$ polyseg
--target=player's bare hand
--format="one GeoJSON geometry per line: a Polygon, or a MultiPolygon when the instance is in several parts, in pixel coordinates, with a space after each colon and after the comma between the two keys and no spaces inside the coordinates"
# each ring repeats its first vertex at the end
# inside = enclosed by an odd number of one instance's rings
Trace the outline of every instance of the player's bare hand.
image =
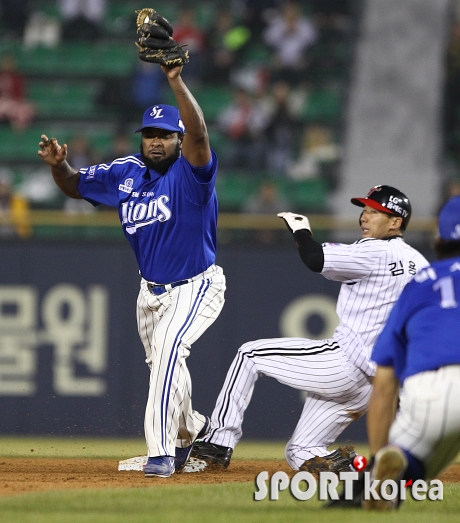
{"type": "Polygon", "coordinates": [[[38,151],[38,155],[47,163],[52,167],[56,167],[60,164],[66,159],[67,155],[67,144],[60,146],[56,138],[49,138],[43,134],[39,143],[40,150],[38,151]]]}
{"type": "Polygon", "coordinates": [[[160,65],[163,72],[167,77],[168,79],[173,80],[180,76],[183,66],[174,66],[172,67],[160,65]]]}
{"type": "Polygon", "coordinates": [[[305,216],[297,214],[290,212],[282,212],[277,214],[277,216],[285,220],[288,227],[293,233],[297,231],[302,229],[307,230],[311,233],[312,232],[310,224],[308,218],[305,216]]]}

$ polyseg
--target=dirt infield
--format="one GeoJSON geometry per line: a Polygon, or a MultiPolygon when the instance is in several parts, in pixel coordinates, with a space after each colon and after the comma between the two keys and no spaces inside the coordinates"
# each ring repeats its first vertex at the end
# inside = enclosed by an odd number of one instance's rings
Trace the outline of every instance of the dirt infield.
{"type": "MultiPolygon", "coordinates": [[[[294,473],[285,461],[241,460],[234,460],[226,471],[214,470],[195,473],[188,473],[176,474],[169,478],[145,478],[141,472],[127,471],[118,472],[118,461],[113,459],[73,459],[39,458],[0,458],[0,496],[5,496],[39,491],[68,489],[117,488],[139,488],[160,485],[203,484],[236,482],[253,482],[256,476],[260,471],[267,470],[270,474],[278,470],[282,470],[289,474],[294,473]]],[[[454,464],[445,471],[440,479],[446,482],[460,482],[460,464],[454,464]]]]}
{"type": "Polygon", "coordinates": [[[0,458],[0,496],[36,491],[66,489],[105,488],[121,488],[146,487],[156,484],[170,485],[239,482],[252,482],[257,474],[263,470],[274,472],[278,470],[283,470],[288,473],[293,472],[285,461],[246,461],[234,460],[227,470],[214,470],[195,473],[174,474],[171,478],[145,478],[142,472],[136,471],[118,471],[118,461],[111,459],[64,459],[42,458],[0,458]]]}

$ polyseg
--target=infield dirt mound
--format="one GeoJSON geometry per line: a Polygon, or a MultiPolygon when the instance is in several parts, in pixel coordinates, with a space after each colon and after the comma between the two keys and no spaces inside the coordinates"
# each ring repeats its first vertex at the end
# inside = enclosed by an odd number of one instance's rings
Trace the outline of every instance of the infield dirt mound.
{"type": "MultiPolygon", "coordinates": [[[[276,471],[281,470],[293,475],[293,472],[284,460],[234,460],[227,470],[213,470],[195,473],[174,474],[171,478],[145,478],[141,471],[118,471],[118,460],[112,459],[68,459],[46,458],[0,458],[0,496],[4,496],[37,491],[68,489],[121,488],[144,488],[155,485],[203,484],[237,482],[253,482],[258,473],[265,470],[271,474],[276,471]]],[[[445,471],[440,479],[447,482],[460,482],[460,464],[454,464],[445,471]]]]}

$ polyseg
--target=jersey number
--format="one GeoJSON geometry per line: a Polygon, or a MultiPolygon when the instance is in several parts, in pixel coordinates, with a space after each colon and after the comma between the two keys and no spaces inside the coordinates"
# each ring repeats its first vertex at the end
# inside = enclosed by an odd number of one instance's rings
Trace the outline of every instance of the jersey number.
{"type": "Polygon", "coordinates": [[[439,290],[441,297],[440,306],[443,308],[453,308],[457,307],[457,302],[455,298],[455,294],[453,278],[450,275],[445,277],[441,278],[433,284],[433,290],[435,291],[439,290]]]}

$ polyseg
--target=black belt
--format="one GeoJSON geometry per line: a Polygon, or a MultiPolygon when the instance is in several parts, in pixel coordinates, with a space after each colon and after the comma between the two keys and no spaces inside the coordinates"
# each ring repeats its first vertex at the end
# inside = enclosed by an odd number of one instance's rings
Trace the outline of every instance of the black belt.
{"type": "Polygon", "coordinates": [[[159,285],[151,283],[147,284],[148,288],[152,294],[157,295],[157,296],[163,294],[169,290],[176,287],[189,283],[189,280],[179,280],[181,281],[174,282],[170,284],[159,285]]]}

